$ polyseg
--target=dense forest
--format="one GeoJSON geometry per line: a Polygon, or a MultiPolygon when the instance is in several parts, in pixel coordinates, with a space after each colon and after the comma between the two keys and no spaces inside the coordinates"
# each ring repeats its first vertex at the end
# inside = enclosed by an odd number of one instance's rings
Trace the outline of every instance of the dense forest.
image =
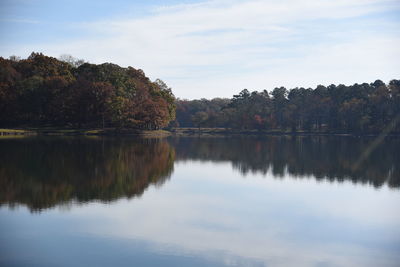
{"type": "Polygon", "coordinates": [[[142,71],[131,67],[123,68],[111,63],[106,63],[98,65],[86,63],[70,56],[63,56],[58,59],[33,52],[28,58],[22,60],[16,57],[5,59],[0,57],[0,128],[32,126],[40,127],[45,126],[76,127],[106,127],[148,129],[159,129],[167,126],[176,127],[219,127],[246,130],[272,130],[296,132],[301,131],[312,132],[359,133],[400,132],[400,80],[393,80],[386,84],[379,80],[372,83],[355,84],[350,86],[340,85],[318,86],[314,89],[298,88],[288,89],[284,87],[276,88],[270,92],[266,90],[249,92],[246,88],[230,99],[218,98],[210,100],[176,100],[170,88],[162,80],[150,81],[142,71]]]}
{"type": "Polygon", "coordinates": [[[32,53],[28,58],[22,60],[16,57],[8,59],[0,58],[0,127],[30,126],[93,127],[117,127],[147,129],[156,129],[167,126],[170,121],[174,119],[175,113],[174,97],[170,89],[163,81],[159,80],[152,82],[147,78],[142,70],[130,67],[124,68],[114,64],[106,63],[98,65],[86,63],[82,60],[76,60],[72,57],[64,56],[59,59],[46,56],[40,53],[32,53]]]}
{"type": "Polygon", "coordinates": [[[220,127],[238,129],[277,130],[283,131],[332,132],[346,133],[351,132],[366,132],[377,133],[384,130],[388,132],[393,131],[399,132],[400,108],[400,80],[393,80],[386,84],[378,80],[372,83],[355,84],[351,86],[340,85],[318,86],[314,89],[294,88],[289,90],[283,87],[273,89],[271,93],[266,90],[259,92],[251,92],[245,89],[230,99],[224,99],[218,98],[210,100],[203,99],[199,100],[176,100],[177,105],[175,126],[186,127],[220,127]]]}

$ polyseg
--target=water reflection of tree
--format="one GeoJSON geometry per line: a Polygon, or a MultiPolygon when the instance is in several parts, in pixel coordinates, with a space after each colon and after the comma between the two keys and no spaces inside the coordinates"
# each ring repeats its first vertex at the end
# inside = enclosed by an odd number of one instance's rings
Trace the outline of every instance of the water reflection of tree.
{"type": "Polygon", "coordinates": [[[141,195],[150,184],[161,185],[172,173],[175,154],[173,149],[168,143],[157,140],[144,139],[140,140],[116,139],[61,138],[53,139],[34,138],[36,139],[0,140],[0,204],[24,204],[34,211],[72,201],[85,202],[93,200],[110,201],[123,197],[129,198],[141,195]]]}
{"type": "Polygon", "coordinates": [[[391,187],[396,188],[400,187],[400,139],[389,139],[380,145],[359,164],[356,164],[373,140],[369,139],[324,137],[269,137],[267,138],[189,138],[171,139],[169,143],[164,140],[144,139],[76,138],[30,138],[0,140],[0,204],[7,204],[11,205],[22,204],[35,211],[74,201],[85,202],[96,200],[108,202],[123,197],[140,196],[149,185],[162,185],[171,175],[176,154],[177,160],[228,161],[244,175],[251,173],[269,173],[278,178],[287,177],[287,173],[296,178],[314,178],[318,180],[339,181],[350,181],[357,183],[370,184],[378,188],[386,183],[391,187]]]}
{"type": "Polygon", "coordinates": [[[244,175],[250,172],[266,174],[269,170],[276,177],[285,177],[286,172],[297,178],[313,177],[318,180],[339,181],[349,180],[355,183],[371,184],[375,187],[379,187],[386,183],[391,187],[400,187],[400,140],[388,139],[379,146],[359,164],[356,164],[373,140],[364,138],[324,137],[270,137],[267,138],[182,138],[175,142],[178,160],[196,159],[197,160],[228,161],[232,162],[234,168],[240,171],[244,175]]]}

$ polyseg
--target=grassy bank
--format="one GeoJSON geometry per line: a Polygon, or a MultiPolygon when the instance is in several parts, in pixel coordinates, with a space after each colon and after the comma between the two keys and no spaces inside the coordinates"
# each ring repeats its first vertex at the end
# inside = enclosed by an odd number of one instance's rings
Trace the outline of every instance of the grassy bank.
{"type": "Polygon", "coordinates": [[[84,129],[62,128],[55,128],[48,127],[44,128],[35,128],[13,129],[0,129],[0,136],[11,136],[34,135],[46,135],[50,136],[55,135],[89,135],[107,135],[111,136],[122,135],[128,135],[146,137],[162,137],[171,135],[170,131],[160,130],[149,131],[145,130],[123,129],[108,128],[104,129],[84,129]]]}

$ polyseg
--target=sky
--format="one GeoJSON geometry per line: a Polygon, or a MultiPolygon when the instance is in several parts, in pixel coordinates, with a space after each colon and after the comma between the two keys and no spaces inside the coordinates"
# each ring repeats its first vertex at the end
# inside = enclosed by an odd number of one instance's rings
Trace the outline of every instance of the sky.
{"type": "Polygon", "coordinates": [[[380,79],[385,82],[400,78],[400,0],[210,0],[206,1],[150,0],[143,1],[113,0],[82,1],[78,0],[0,0],[0,56],[7,58],[12,55],[27,57],[33,51],[56,57],[66,53],[94,64],[109,62],[125,67],[130,66],[142,70],[153,80],[160,78],[171,87],[176,97],[183,99],[230,97],[245,88],[249,90],[271,90],[276,87],[309,87],[314,88],[318,85],[364,83],[380,79]]]}

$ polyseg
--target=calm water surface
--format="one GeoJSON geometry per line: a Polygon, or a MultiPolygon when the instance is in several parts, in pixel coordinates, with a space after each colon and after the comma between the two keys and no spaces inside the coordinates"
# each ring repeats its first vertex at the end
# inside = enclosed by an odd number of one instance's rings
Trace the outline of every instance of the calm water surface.
{"type": "Polygon", "coordinates": [[[388,139],[377,145],[370,139],[343,137],[310,137],[296,138],[280,137],[258,138],[196,138],[144,139],[115,138],[35,137],[0,140],[0,266],[328,266],[400,266],[400,139],[388,139]]]}

